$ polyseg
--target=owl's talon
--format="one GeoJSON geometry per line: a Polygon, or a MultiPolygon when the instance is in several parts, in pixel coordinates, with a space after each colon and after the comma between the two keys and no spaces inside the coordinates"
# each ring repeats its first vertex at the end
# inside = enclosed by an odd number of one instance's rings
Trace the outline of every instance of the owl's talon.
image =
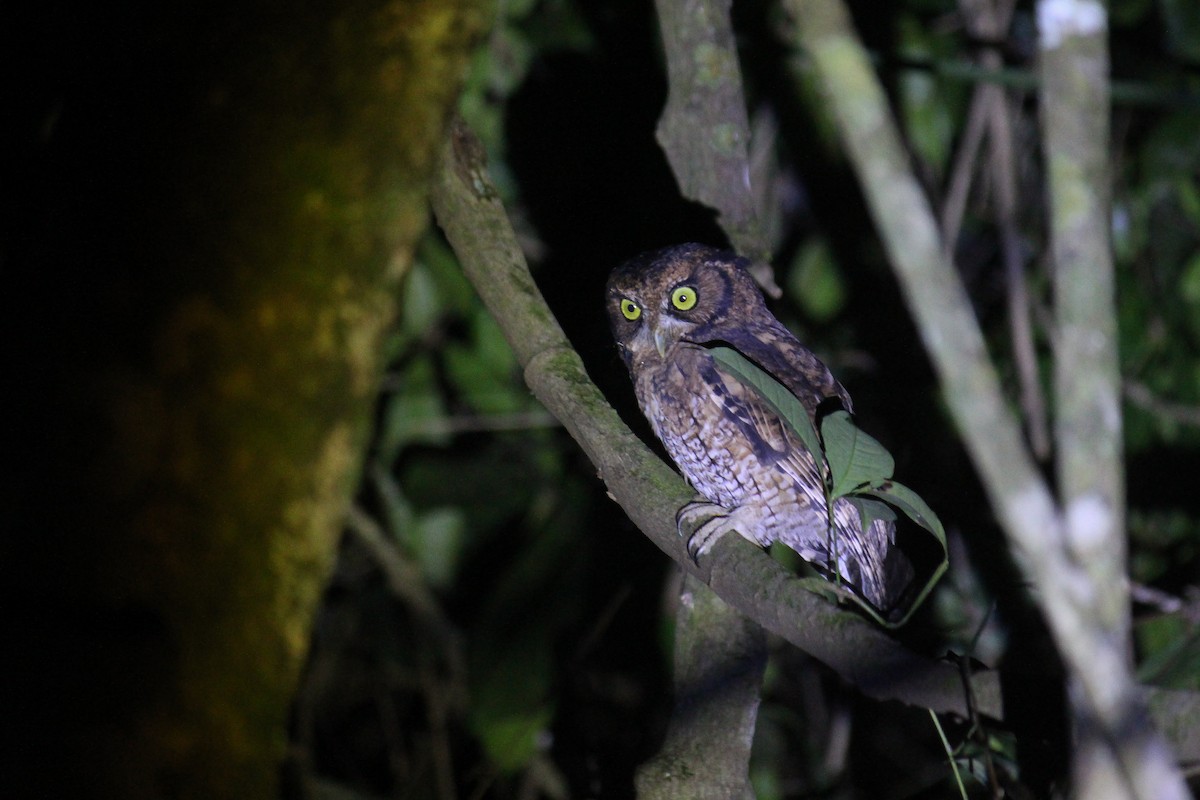
{"type": "Polygon", "coordinates": [[[731,527],[731,512],[722,506],[704,501],[693,501],[680,508],[676,516],[678,533],[687,539],[687,551],[693,563],[698,564],[700,557],[710,551],[715,544],[731,527]]]}
{"type": "Polygon", "coordinates": [[[715,544],[728,530],[728,517],[713,517],[698,528],[689,539],[687,545],[688,551],[692,561],[698,565],[700,556],[709,552],[715,544]]]}

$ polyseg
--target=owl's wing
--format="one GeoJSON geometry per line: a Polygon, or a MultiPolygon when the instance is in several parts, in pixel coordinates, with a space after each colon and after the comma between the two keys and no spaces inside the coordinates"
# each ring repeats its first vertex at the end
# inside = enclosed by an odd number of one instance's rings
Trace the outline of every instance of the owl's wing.
{"type": "MultiPolygon", "coordinates": [[[[733,420],[761,463],[772,467],[787,476],[807,501],[811,512],[806,524],[799,524],[780,539],[811,563],[832,570],[826,500],[821,473],[814,456],[753,388],[720,371],[710,357],[701,371],[727,418],[733,420]]],[[[868,531],[864,531],[857,509],[841,499],[834,506],[833,522],[838,544],[838,571],[882,611],[890,607],[896,582],[885,574],[885,560],[895,535],[893,522],[875,520],[868,531]]],[[[800,398],[811,414],[817,401],[812,398],[838,397],[849,409],[849,397],[820,361],[789,334],[793,349],[782,339],[778,349],[784,354],[794,353],[794,367],[781,366],[782,374],[771,369],[781,362],[775,351],[760,341],[757,350],[742,353],[770,371],[800,398]]]]}
{"type": "Polygon", "coordinates": [[[772,318],[769,322],[749,325],[723,333],[721,339],[755,363],[783,384],[802,402],[812,415],[820,403],[827,398],[838,398],[846,410],[853,413],[850,396],[825,365],[786,328],[772,318]]]}
{"type": "Polygon", "coordinates": [[[810,560],[823,561],[826,526],[825,498],[821,474],[814,457],[788,428],[772,407],[765,402],[755,389],[720,371],[710,356],[704,360],[701,370],[704,382],[710,387],[726,418],[734,422],[760,463],[778,470],[787,476],[807,500],[812,513],[812,525],[796,532],[796,541],[786,543],[810,560]],[[802,539],[805,544],[804,550],[799,545],[802,539]]]}

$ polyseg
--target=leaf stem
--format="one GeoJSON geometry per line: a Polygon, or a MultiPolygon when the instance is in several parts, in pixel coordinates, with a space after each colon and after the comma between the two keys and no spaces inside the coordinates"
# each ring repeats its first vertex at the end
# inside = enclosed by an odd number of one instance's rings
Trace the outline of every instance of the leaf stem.
{"type": "Polygon", "coordinates": [[[967,793],[951,747],[938,718],[936,713],[931,709],[927,709],[945,751],[961,797],[965,800],[967,800],[967,793]]]}

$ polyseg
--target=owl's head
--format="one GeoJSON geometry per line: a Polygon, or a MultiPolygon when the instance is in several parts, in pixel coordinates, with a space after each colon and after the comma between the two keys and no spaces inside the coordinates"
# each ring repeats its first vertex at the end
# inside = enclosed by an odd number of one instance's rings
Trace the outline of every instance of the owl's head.
{"type": "Polygon", "coordinates": [[[746,269],[748,260],[699,244],[683,244],[639,255],[613,270],[607,285],[607,310],[613,332],[627,366],[670,360],[674,348],[681,342],[705,344],[724,340],[726,333],[766,309],[761,293],[746,269]]]}

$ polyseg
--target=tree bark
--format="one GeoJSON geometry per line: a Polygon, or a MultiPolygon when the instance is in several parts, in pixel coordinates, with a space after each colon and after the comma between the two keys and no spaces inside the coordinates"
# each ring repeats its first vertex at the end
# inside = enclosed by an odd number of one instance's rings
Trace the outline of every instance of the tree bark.
{"type": "Polygon", "coordinates": [[[674,707],[665,742],[658,753],[638,769],[636,780],[638,795],[642,800],[753,800],[754,794],[749,778],[749,757],[754,736],[761,684],[767,660],[765,635],[761,627],[732,608],[694,576],[686,575],[683,582],[676,619],[674,657],[674,707]]]}
{"type": "Polygon", "coordinates": [[[15,319],[33,343],[13,360],[24,426],[6,506],[16,512],[0,556],[23,600],[11,641],[22,657],[5,723],[24,735],[5,772],[14,796],[158,798],[275,797],[286,744],[288,707],[307,648],[312,619],[356,481],[382,366],[381,338],[394,318],[399,283],[427,217],[425,192],[444,121],[485,16],[476,0],[357,0],[288,6],[264,1],[163,7],[133,17],[111,7],[58,16],[51,6],[30,13],[27,30],[44,32],[57,61],[29,63],[28,126],[40,132],[15,166],[26,199],[5,256],[23,301],[15,319]]]}
{"type": "MultiPolygon", "coordinates": [[[[664,151],[684,197],[703,203],[718,212],[718,222],[739,254],[766,263],[771,260],[750,184],[749,156],[750,128],[730,11],[732,0],[655,0],[668,76],[669,94],[656,131],[657,140],[664,151]]],[[[775,287],[767,271],[768,286],[775,287]]]]}

